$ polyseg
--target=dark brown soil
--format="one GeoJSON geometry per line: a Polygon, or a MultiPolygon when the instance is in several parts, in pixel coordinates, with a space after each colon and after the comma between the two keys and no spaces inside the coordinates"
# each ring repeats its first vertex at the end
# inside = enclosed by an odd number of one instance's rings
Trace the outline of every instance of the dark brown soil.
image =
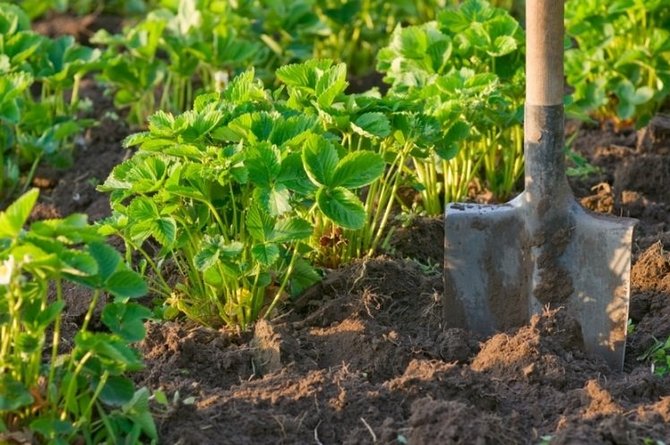
{"type": "Polygon", "coordinates": [[[113,167],[132,154],[121,146],[121,142],[130,132],[123,119],[112,112],[114,110],[111,99],[103,94],[102,88],[89,79],[82,82],[81,97],[90,99],[93,104],[92,115],[97,117],[98,123],[86,131],[76,149],[73,166],[69,169],[61,170],[46,166],[40,167],[33,181],[33,185],[41,189],[40,202],[33,213],[33,219],[61,217],[77,212],[88,213],[90,220],[97,220],[110,215],[109,201],[107,195],[97,192],[95,188],[107,178],[113,167]]]}
{"type": "MultiPolygon", "coordinates": [[[[174,324],[150,325],[148,338],[142,345],[148,367],[140,382],[194,399],[194,404],[175,404],[160,418],[160,430],[165,443],[199,444],[204,443],[256,444],[261,443],[481,443],[485,444],[540,443],[542,436],[553,436],[553,443],[642,443],[644,438],[670,439],[670,378],[653,377],[647,364],[636,362],[636,355],[645,348],[629,350],[630,371],[614,374],[603,363],[586,356],[582,350],[579,326],[560,310],[534,317],[529,325],[479,342],[465,331],[452,329],[444,331],[440,321],[439,275],[426,275],[414,261],[382,257],[337,270],[337,279],[319,286],[311,307],[294,314],[292,320],[258,324],[250,341],[223,332],[174,324]]],[[[639,310],[640,321],[630,343],[639,344],[658,321],[658,312],[639,310]]],[[[646,275],[647,261],[635,269],[635,300],[646,275]]]]}
{"type": "Polygon", "coordinates": [[[113,34],[120,32],[122,28],[124,19],[119,16],[95,13],[82,16],[78,16],[69,14],[50,13],[48,16],[33,22],[32,27],[35,32],[51,37],[58,37],[64,35],[71,35],[78,41],[83,44],[89,44],[89,40],[99,29],[104,29],[113,34]]]}

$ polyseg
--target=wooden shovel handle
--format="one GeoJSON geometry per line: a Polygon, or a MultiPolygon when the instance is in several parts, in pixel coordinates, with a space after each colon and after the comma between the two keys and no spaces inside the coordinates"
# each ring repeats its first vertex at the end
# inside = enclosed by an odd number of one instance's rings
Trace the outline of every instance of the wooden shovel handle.
{"type": "Polygon", "coordinates": [[[544,106],[559,105],[563,103],[564,89],[563,55],[564,47],[563,41],[564,29],[564,0],[526,0],[526,25],[527,39],[526,62],[526,104],[544,106]]]}

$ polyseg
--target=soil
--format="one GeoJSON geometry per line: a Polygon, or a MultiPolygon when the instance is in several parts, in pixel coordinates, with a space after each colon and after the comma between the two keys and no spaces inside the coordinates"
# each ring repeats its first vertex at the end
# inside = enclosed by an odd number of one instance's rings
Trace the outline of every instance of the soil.
{"type": "Polygon", "coordinates": [[[33,22],[32,27],[35,32],[51,37],[58,37],[64,35],[71,35],[79,42],[83,44],[89,44],[89,40],[98,30],[103,29],[112,34],[119,33],[122,29],[124,22],[123,17],[113,15],[97,13],[93,13],[82,16],[73,15],[69,13],[50,13],[48,16],[33,22]]]}
{"type": "MultiPolygon", "coordinates": [[[[641,357],[656,341],[670,336],[670,256],[664,249],[670,246],[670,149],[663,116],[644,131],[577,125],[567,127],[578,135],[572,148],[601,170],[596,174],[570,180],[583,205],[596,211],[638,218],[631,278],[631,317],[634,328],[628,339],[624,372],[611,371],[604,363],[585,354],[578,324],[559,308],[534,316],[528,325],[486,338],[443,325],[441,315],[443,226],[441,219],[419,218],[395,232],[386,255],[352,264],[333,271],[286,310],[280,319],[257,323],[253,332],[238,333],[195,326],[183,321],[147,324],[148,336],[139,346],[147,368],[136,376],[137,383],[165,391],[172,402],[169,407],[155,407],[161,442],[168,444],[405,444],[647,444],[653,440],[670,442],[670,376],[657,377],[641,357]]],[[[73,168],[65,171],[42,168],[34,183],[44,190],[34,219],[85,212],[94,220],[110,214],[106,197],[95,191],[95,184],[105,179],[111,168],[130,154],[119,143],[130,131],[121,121],[108,115],[84,137],[73,168]]],[[[112,109],[110,102],[91,81],[81,93],[94,101],[97,117],[112,109]]],[[[67,316],[75,326],[82,311],[73,289],[67,316]]]]}

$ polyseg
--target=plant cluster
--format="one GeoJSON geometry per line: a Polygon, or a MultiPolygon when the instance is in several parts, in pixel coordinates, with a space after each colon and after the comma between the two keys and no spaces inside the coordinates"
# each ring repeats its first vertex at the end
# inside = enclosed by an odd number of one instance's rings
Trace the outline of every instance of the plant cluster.
{"type": "Polygon", "coordinates": [[[612,119],[619,123],[630,123],[633,119],[638,127],[645,126],[670,95],[670,11],[665,0],[619,0],[615,1],[593,0],[569,0],[566,4],[566,31],[575,46],[565,52],[567,82],[574,88],[572,98],[574,108],[584,114],[592,114],[599,119],[612,119]]]}
{"type": "Polygon", "coordinates": [[[442,202],[463,200],[474,178],[481,178],[498,199],[506,199],[513,190],[523,170],[523,142],[522,129],[524,86],[523,33],[517,21],[505,10],[493,7],[486,0],[466,0],[461,5],[443,10],[436,20],[419,26],[397,27],[392,34],[389,44],[378,53],[378,69],[386,74],[385,80],[391,84],[391,96],[418,103],[448,131],[447,143],[415,159],[417,182],[421,184],[424,207],[429,214],[442,214],[442,202]]]}
{"type": "Polygon", "coordinates": [[[387,34],[400,22],[419,23],[429,18],[445,1],[425,0],[418,2],[385,2],[378,0],[262,0],[234,2],[199,0],[182,0],[178,2],[164,2],[164,7],[153,10],[140,22],[126,28],[121,35],[113,35],[101,30],[91,41],[105,47],[105,63],[101,78],[114,90],[116,107],[130,107],[130,121],[141,126],[156,109],[180,113],[190,108],[197,91],[218,91],[232,78],[252,65],[268,85],[274,82],[274,71],[282,65],[304,61],[312,57],[337,59],[355,67],[355,74],[366,74],[372,71],[376,52],[387,34]]]}
{"type": "Polygon", "coordinates": [[[398,187],[406,181],[407,161],[415,151],[434,145],[442,135],[436,121],[396,101],[391,102],[374,95],[347,95],[346,66],[326,60],[314,60],[280,68],[276,75],[283,85],[270,93],[250,70],[234,79],[223,92],[197,97],[195,108],[177,117],[160,111],[150,118],[149,131],[128,137],[126,145],[140,147],[133,157],[117,167],[99,189],[110,193],[114,215],[102,226],[106,233],[118,233],[125,241],[129,252],[139,251],[148,265],[154,291],[165,298],[173,313],[177,310],[208,326],[222,323],[244,327],[272,310],[278,302],[314,283],[319,277],[312,265],[334,267],[353,258],[371,254],[383,241],[398,187]],[[177,284],[169,282],[175,270],[180,278],[177,284]]]}
{"type": "Polygon", "coordinates": [[[146,388],[136,390],[134,383],[126,374],[142,368],[141,358],[129,343],[141,340],[145,334],[143,322],[152,312],[142,306],[128,301],[146,294],[147,287],[140,276],[124,264],[119,253],[106,244],[96,228],[87,224],[85,215],[75,214],[63,219],[34,222],[28,230],[23,229],[38,196],[37,189],[32,189],[0,213],[0,442],[68,444],[73,443],[138,443],[141,439],[156,440],[156,430],[148,408],[148,392],[146,388]],[[61,315],[64,308],[63,285],[66,281],[82,285],[91,290],[91,300],[82,325],[69,349],[61,344],[61,315]],[[108,332],[96,332],[91,329],[91,321],[103,291],[115,297],[103,307],[100,319],[108,332]]]}
{"type": "Polygon", "coordinates": [[[28,17],[19,7],[5,3],[0,3],[0,204],[15,193],[21,185],[21,172],[29,170],[23,182],[23,192],[29,187],[36,168],[44,159],[55,166],[66,166],[70,163],[75,137],[87,126],[93,123],[89,120],[76,118],[80,104],[78,92],[80,81],[87,73],[96,68],[100,55],[100,51],[76,44],[71,36],[66,36],[51,40],[32,31],[28,17]]]}

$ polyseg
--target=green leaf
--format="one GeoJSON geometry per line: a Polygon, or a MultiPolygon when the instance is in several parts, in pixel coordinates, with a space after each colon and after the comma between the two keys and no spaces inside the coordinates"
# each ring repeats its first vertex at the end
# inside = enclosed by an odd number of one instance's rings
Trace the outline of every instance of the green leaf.
{"type": "Polygon", "coordinates": [[[313,135],[306,140],[302,153],[302,159],[305,170],[312,181],[319,185],[327,186],[331,185],[333,176],[339,160],[337,152],[333,145],[321,136],[313,135]]]}
{"type": "Polygon", "coordinates": [[[275,263],[279,257],[280,252],[278,246],[274,244],[267,243],[265,244],[258,244],[252,247],[251,252],[253,259],[258,262],[264,266],[268,267],[275,263]]]}
{"type": "Polygon", "coordinates": [[[422,59],[426,54],[428,46],[428,38],[426,32],[421,27],[415,26],[414,26],[403,29],[400,34],[400,41],[396,43],[400,48],[397,48],[404,57],[411,59],[422,59]]]}
{"type": "Polygon", "coordinates": [[[149,222],[159,217],[159,212],[155,203],[148,198],[143,196],[139,196],[133,200],[128,207],[128,216],[133,220],[140,222],[149,222]]]}
{"type": "Polygon", "coordinates": [[[98,274],[98,264],[94,258],[88,253],[74,250],[64,250],[59,253],[59,258],[63,264],[62,272],[75,276],[86,276],[90,277],[98,274]]]}
{"type": "Polygon", "coordinates": [[[654,92],[650,87],[644,86],[637,89],[633,98],[633,102],[637,105],[646,103],[653,98],[654,92]]]}
{"type": "Polygon", "coordinates": [[[29,426],[30,426],[31,431],[39,433],[46,438],[53,439],[60,436],[61,437],[70,434],[74,431],[74,425],[70,422],[61,420],[53,416],[41,416],[31,422],[29,426]]]}
{"type": "Polygon", "coordinates": [[[136,298],[144,296],[148,292],[148,288],[145,282],[140,275],[135,272],[127,270],[122,270],[114,273],[105,283],[105,289],[115,296],[121,298],[136,298]]]}
{"type": "Polygon", "coordinates": [[[65,306],[65,301],[55,301],[47,306],[46,309],[40,311],[36,319],[36,323],[40,326],[48,326],[57,319],[60,315],[65,306]]]}
{"type": "Polygon", "coordinates": [[[316,190],[316,186],[311,181],[305,170],[301,157],[301,153],[291,153],[283,160],[280,173],[277,179],[277,182],[285,186],[290,190],[298,193],[304,195],[310,194],[316,190]]]}
{"type": "Polygon", "coordinates": [[[293,295],[298,295],[308,288],[321,280],[321,277],[314,267],[309,262],[302,259],[298,259],[295,264],[293,272],[291,275],[290,283],[291,293],[293,295]]]}
{"type": "Polygon", "coordinates": [[[358,197],[350,191],[342,187],[338,187],[331,189],[327,188],[323,188],[318,191],[316,196],[318,205],[321,211],[331,220],[344,228],[355,230],[360,229],[364,226],[366,219],[366,213],[364,208],[358,197]]]}
{"type": "Polygon", "coordinates": [[[276,178],[281,169],[279,150],[274,146],[268,143],[260,143],[249,149],[245,163],[248,170],[250,180],[256,184],[265,187],[269,187],[276,178]]]}
{"type": "Polygon", "coordinates": [[[270,239],[271,241],[279,243],[302,240],[308,238],[312,235],[313,228],[309,222],[303,219],[297,218],[280,219],[276,224],[270,239]]]}
{"type": "Polygon", "coordinates": [[[161,245],[166,246],[172,246],[176,240],[177,226],[175,220],[171,217],[162,217],[157,219],[156,219],[153,225],[154,229],[152,232],[152,234],[161,245]]]}
{"type": "Polygon", "coordinates": [[[217,287],[223,286],[223,281],[224,277],[219,269],[215,267],[209,267],[202,270],[203,274],[203,279],[206,284],[217,287]]]}
{"type": "Polygon", "coordinates": [[[157,433],[155,424],[149,408],[149,391],[145,386],[136,391],[131,401],[124,405],[122,409],[128,417],[132,419],[141,426],[143,432],[151,439],[156,440],[157,438],[157,433]]]}
{"type": "Polygon", "coordinates": [[[115,407],[120,407],[130,402],[133,398],[135,390],[133,381],[127,377],[123,376],[109,376],[99,396],[101,401],[108,405],[115,407]]]}
{"type": "Polygon", "coordinates": [[[273,232],[275,223],[274,218],[262,210],[257,206],[252,206],[248,211],[246,221],[247,229],[252,237],[254,239],[263,242],[269,240],[273,232]]]}
{"type": "Polygon", "coordinates": [[[14,345],[16,352],[22,354],[31,355],[39,351],[40,345],[40,339],[34,334],[23,332],[17,335],[14,339],[14,345]]]}
{"type": "Polygon", "coordinates": [[[99,242],[95,242],[88,245],[88,253],[94,258],[98,265],[98,275],[104,283],[116,270],[121,261],[121,256],[117,251],[106,243],[99,242]]]}
{"type": "Polygon", "coordinates": [[[317,72],[322,72],[328,70],[332,65],[332,61],[325,59],[313,59],[301,64],[293,64],[285,65],[276,70],[275,75],[280,81],[291,87],[298,87],[311,89],[315,88],[317,80],[317,72]]]}
{"type": "Polygon", "coordinates": [[[367,151],[356,151],[345,156],[338,164],[332,179],[330,186],[341,186],[349,189],[361,187],[371,183],[382,175],[384,171],[385,164],[381,156],[375,153],[367,151]]]}
{"type": "Polygon", "coordinates": [[[281,215],[291,210],[290,199],[290,194],[287,188],[281,184],[277,184],[276,186],[270,189],[257,189],[260,191],[265,192],[258,195],[254,194],[266,206],[271,216],[276,216],[281,215]]]}
{"type": "Polygon", "coordinates": [[[226,244],[224,239],[218,235],[216,236],[206,236],[201,249],[194,257],[194,263],[197,269],[201,271],[207,270],[215,264],[221,259],[231,260],[237,258],[241,253],[244,247],[243,243],[235,241],[226,244]]]}
{"type": "Polygon", "coordinates": [[[108,371],[117,373],[142,369],[143,365],[138,353],[124,340],[108,333],[83,331],[79,331],[75,336],[75,346],[83,351],[89,351],[95,355],[101,361],[108,371]]]}
{"type": "Polygon", "coordinates": [[[500,36],[495,39],[494,44],[494,49],[487,51],[490,55],[498,57],[508,54],[516,50],[517,46],[517,43],[515,38],[511,36],[500,36]]]}
{"type": "Polygon", "coordinates": [[[35,400],[27,388],[21,383],[8,374],[4,374],[0,376],[0,411],[13,411],[25,406],[31,405],[35,400]]]}
{"type": "MultiPolygon", "coordinates": [[[[154,135],[171,137],[174,133],[173,126],[175,121],[174,116],[170,113],[165,112],[159,109],[156,113],[149,117],[149,130],[154,135]]],[[[130,136],[124,140],[124,146],[133,145],[132,142],[131,136],[130,136]]],[[[147,133],[139,133],[140,137],[147,133]]]]}
{"type": "Polygon", "coordinates": [[[144,320],[150,318],[152,313],[149,309],[141,305],[133,303],[116,302],[107,304],[103,310],[101,317],[102,322],[115,334],[121,337],[128,342],[136,342],[142,340],[146,333],[144,326],[144,320]]]}
{"type": "Polygon", "coordinates": [[[23,226],[26,222],[36,202],[39,195],[39,190],[34,188],[24,194],[9,206],[4,212],[0,213],[0,238],[16,238],[19,234],[23,226]]]}
{"type": "Polygon", "coordinates": [[[337,96],[344,92],[348,84],[346,80],[346,65],[341,63],[329,69],[317,82],[315,93],[317,97],[318,104],[322,107],[327,108],[331,107],[337,96]]]}
{"type": "Polygon", "coordinates": [[[220,251],[217,245],[213,244],[208,244],[201,249],[194,257],[194,264],[199,271],[204,271],[209,269],[216,264],[219,260],[219,255],[220,251]]]}
{"type": "Polygon", "coordinates": [[[439,143],[435,150],[438,156],[447,161],[454,158],[460,150],[460,142],[469,136],[470,128],[467,123],[459,121],[452,125],[439,143]]]}
{"type": "Polygon", "coordinates": [[[384,138],[391,134],[390,120],[383,113],[377,112],[371,112],[360,115],[351,125],[353,130],[357,133],[368,138],[384,138]]]}

